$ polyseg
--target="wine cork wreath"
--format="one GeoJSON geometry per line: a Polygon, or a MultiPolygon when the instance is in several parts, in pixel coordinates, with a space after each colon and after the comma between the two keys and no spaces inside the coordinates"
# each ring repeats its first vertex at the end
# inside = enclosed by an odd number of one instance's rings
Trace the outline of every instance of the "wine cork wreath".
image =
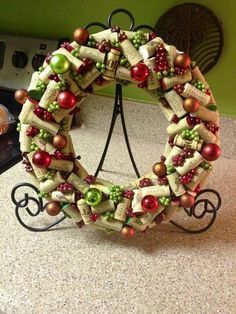
{"type": "Polygon", "coordinates": [[[169,221],[176,213],[194,205],[196,196],[212,170],[212,162],[220,156],[219,137],[219,115],[213,95],[205,79],[195,62],[185,53],[178,51],[174,46],[168,45],[153,32],[137,31],[122,31],[117,25],[109,29],[90,35],[85,28],[75,29],[73,42],[64,42],[59,49],[47,56],[42,67],[33,74],[28,90],[17,90],[15,96],[17,101],[24,105],[19,117],[20,145],[26,170],[37,182],[40,196],[47,200],[46,211],[49,215],[55,216],[62,212],[69,218],[73,219],[80,228],[84,225],[109,232],[117,231],[127,238],[131,237],[137,232],[143,232],[163,222],[169,221]],[[115,83],[141,88],[155,99],[169,122],[167,129],[168,139],[161,159],[153,165],[152,172],[134,182],[121,186],[112,183],[89,174],[75,157],[70,131],[73,116],[86,96],[105,86],[115,83]]]}

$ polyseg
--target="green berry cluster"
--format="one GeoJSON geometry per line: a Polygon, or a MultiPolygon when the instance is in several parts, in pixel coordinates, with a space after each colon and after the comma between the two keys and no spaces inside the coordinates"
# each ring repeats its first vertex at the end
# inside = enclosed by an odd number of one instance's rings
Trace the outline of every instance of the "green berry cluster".
{"type": "Polygon", "coordinates": [[[129,69],[130,69],[130,64],[127,59],[123,56],[119,59],[119,65],[123,66],[129,69]]]}
{"type": "Polygon", "coordinates": [[[199,79],[195,79],[191,81],[191,84],[197,88],[198,89],[205,93],[207,90],[207,88],[204,83],[202,83],[199,79]]]}
{"type": "Polygon", "coordinates": [[[66,89],[66,83],[64,81],[61,81],[57,82],[57,84],[56,89],[60,91],[62,91],[66,89]]]}
{"type": "Polygon", "coordinates": [[[96,64],[96,68],[102,73],[104,73],[106,68],[105,64],[100,62],[97,62],[96,64]]]}
{"type": "Polygon", "coordinates": [[[176,170],[174,166],[170,164],[168,164],[167,167],[167,175],[169,175],[175,172],[176,170]]]}
{"type": "Polygon", "coordinates": [[[159,203],[165,207],[169,206],[170,204],[170,197],[160,197],[159,199],[159,203]]]}
{"type": "Polygon", "coordinates": [[[35,144],[33,140],[31,142],[31,146],[30,147],[31,151],[38,151],[39,149],[39,147],[35,144]]]}
{"type": "Polygon", "coordinates": [[[54,170],[51,170],[47,171],[47,172],[44,177],[44,179],[48,180],[52,180],[53,176],[54,176],[55,172],[54,170]]]}
{"type": "Polygon", "coordinates": [[[170,76],[170,77],[175,75],[175,70],[174,68],[170,68],[169,71],[165,71],[165,70],[161,72],[160,71],[156,73],[156,75],[159,80],[166,76],[170,76]]]}
{"type": "Polygon", "coordinates": [[[118,79],[117,80],[117,81],[120,85],[125,86],[127,86],[131,84],[131,82],[126,80],[118,79]]]}
{"type": "Polygon", "coordinates": [[[118,41],[114,39],[111,41],[111,47],[115,48],[119,48],[120,46],[120,45],[119,41],[118,41]]]}
{"type": "Polygon", "coordinates": [[[82,83],[83,79],[83,77],[80,73],[79,75],[76,71],[73,71],[71,74],[72,78],[79,84],[82,83]]]}
{"type": "Polygon", "coordinates": [[[190,66],[191,70],[192,70],[197,66],[197,62],[195,61],[191,61],[190,66]]]}
{"type": "Polygon", "coordinates": [[[40,80],[39,80],[36,85],[36,90],[40,91],[40,92],[44,93],[46,89],[46,84],[45,84],[40,80]]]}
{"type": "Polygon", "coordinates": [[[114,217],[114,212],[108,211],[102,214],[104,218],[108,221],[112,220],[114,217]]]}
{"type": "Polygon", "coordinates": [[[192,140],[198,141],[199,140],[199,136],[198,132],[192,129],[186,129],[181,132],[181,136],[183,139],[192,140]]]}
{"type": "Polygon", "coordinates": [[[59,106],[58,102],[55,101],[49,105],[47,109],[48,112],[52,112],[51,113],[59,110],[59,106]]]}
{"type": "Polygon", "coordinates": [[[122,195],[122,190],[120,186],[118,185],[114,185],[109,188],[109,193],[110,199],[114,201],[116,203],[120,202],[120,200],[121,202],[123,198],[122,195]]]}
{"type": "Polygon", "coordinates": [[[46,130],[42,129],[40,129],[39,136],[41,139],[47,139],[50,135],[46,130]]]}
{"type": "Polygon", "coordinates": [[[89,41],[87,42],[87,46],[90,47],[95,47],[96,46],[96,42],[94,38],[92,37],[94,36],[89,36],[89,41]]]}
{"type": "Polygon", "coordinates": [[[43,198],[47,198],[48,197],[48,193],[42,192],[44,191],[39,191],[38,196],[38,197],[43,198]]]}
{"type": "Polygon", "coordinates": [[[71,53],[73,56],[78,58],[79,54],[79,48],[75,48],[72,52],[71,50],[71,53]]]}
{"type": "Polygon", "coordinates": [[[204,170],[208,171],[212,171],[212,165],[210,165],[210,164],[206,162],[202,162],[200,165],[200,168],[201,166],[204,170]]]}
{"type": "Polygon", "coordinates": [[[142,45],[145,45],[147,43],[147,39],[144,31],[138,30],[135,34],[131,39],[131,41],[134,45],[136,49],[140,49],[138,48],[142,45]]]}
{"type": "Polygon", "coordinates": [[[42,66],[40,67],[39,67],[38,71],[41,73],[45,68],[42,66]]]}
{"type": "Polygon", "coordinates": [[[17,123],[17,127],[16,129],[19,133],[21,130],[21,123],[19,123],[21,122],[17,123]]]}

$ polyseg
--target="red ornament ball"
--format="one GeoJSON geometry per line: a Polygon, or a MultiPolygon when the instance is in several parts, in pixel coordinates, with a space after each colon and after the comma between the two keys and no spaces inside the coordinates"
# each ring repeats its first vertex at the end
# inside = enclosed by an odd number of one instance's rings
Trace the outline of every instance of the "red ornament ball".
{"type": "Polygon", "coordinates": [[[51,156],[45,151],[37,151],[33,156],[32,160],[35,166],[39,167],[37,168],[43,168],[41,169],[48,168],[51,162],[51,156]]]}
{"type": "Polygon", "coordinates": [[[86,44],[89,38],[89,31],[88,33],[87,29],[83,28],[79,28],[75,29],[75,30],[73,34],[73,37],[76,42],[83,45],[84,44],[86,44]]]}
{"type": "Polygon", "coordinates": [[[159,205],[158,200],[157,198],[152,195],[147,195],[142,199],[141,204],[142,207],[145,212],[156,212],[156,209],[157,211],[159,205]]]}
{"type": "Polygon", "coordinates": [[[220,154],[221,154],[221,150],[219,146],[217,144],[213,143],[209,143],[205,145],[204,146],[201,151],[203,158],[207,160],[208,161],[213,161],[219,158],[220,154]]]}
{"type": "Polygon", "coordinates": [[[183,107],[186,112],[191,113],[195,112],[199,110],[200,103],[197,98],[191,97],[189,97],[185,99],[183,103],[183,107]]]}
{"type": "Polygon", "coordinates": [[[179,54],[175,57],[174,62],[175,65],[180,67],[186,69],[190,67],[191,60],[189,55],[185,53],[181,53],[179,54]]]}
{"type": "Polygon", "coordinates": [[[127,239],[132,238],[135,234],[135,229],[132,227],[128,226],[124,226],[121,230],[121,233],[122,237],[127,238],[127,239]]]}
{"type": "Polygon", "coordinates": [[[135,79],[136,81],[141,82],[145,81],[149,74],[149,72],[148,68],[145,64],[141,63],[139,63],[131,67],[131,77],[135,79]]]}
{"type": "Polygon", "coordinates": [[[27,90],[23,89],[18,89],[20,90],[16,90],[14,96],[16,101],[21,104],[25,104],[23,103],[27,100],[28,94],[27,90]]]}
{"type": "Polygon", "coordinates": [[[46,213],[47,211],[48,215],[53,216],[55,216],[59,214],[61,210],[61,208],[58,202],[52,201],[47,203],[45,209],[46,207],[46,213]]]}
{"type": "Polygon", "coordinates": [[[193,206],[195,202],[195,198],[191,195],[187,193],[186,193],[180,196],[180,206],[181,206],[185,208],[189,208],[193,206]]]}
{"type": "Polygon", "coordinates": [[[74,94],[72,92],[68,91],[63,91],[61,92],[60,92],[57,98],[57,102],[58,102],[60,107],[64,109],[74,108],[73,107],[75,106],[76,102],[76,98],[74,94]]]}

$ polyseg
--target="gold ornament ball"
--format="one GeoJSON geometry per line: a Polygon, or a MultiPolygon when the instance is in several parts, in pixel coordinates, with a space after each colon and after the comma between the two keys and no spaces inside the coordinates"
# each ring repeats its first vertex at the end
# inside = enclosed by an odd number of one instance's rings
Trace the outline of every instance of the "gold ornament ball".
{"type": "Polygon", "coordinates": [[[127,239],[131,238],[135,235],[135,231],[134,228],[128,226],[124,226],[121,230],[121,233],[122,237],[127,238],[127,239]]]}
{"type": "Polygon", "coordinates": [[[154,164],[153,167],[153,172],[156,176],[161,177],[165,176],[166,174],[166,165],[162,162],[158,162],[154,164]]]}
{"type": "Polygon", "coordinates": [[[74,31],[73,36],[74,40],[78,43],[84,45],[82,44],[86,44],[89,38],[89,31],[88,33],[87,29],[83,28],[78,28],[74,31]]]}
{"type": "Polygon", "coordinates": [[[187,193],[186,193],[180,196],[180,206],[181,206],[185,208],[189,208],[193,206],[195,202],[195,198],[191,195],[187,193]]]}
{"type": "Polygon", "coordinates": [[[55,135],[53,138],[52,142],[53,146],[55,146],[58,150],[59,148],[59,150],[64,148],[67,144],[67,138],[65,136],[58,134],[59,135],[55,135]]]}
{"type": "Polygon", "coordinates": [[[181,53],[179,54],[175,57],[174,62],[175,65],[180,67],[185,68],[185,69],[190,67],[191,60],[189,55],[185,53],[181,53]]]}
{"type": "Polygon", "coordinates": [[[198,99],[197,99],[193,97],[189,97],[185,99],[183,103],[183,107],[185,111],[189,113],[193,113],[199,110],[200,103],[199,103],[198,99]]]}
{"type": "Polygon", "coordinates": [[[49,201],[46,205],[46,210],[47,214],[51,216],[55,216],[59,214],[61,212],[61,208],[58,202],[52,201],[50,203],[49,201]]]}
{"type": "Polygon", "coordinates": [[[23,103],[27,100],[28,94],[27,90],[23,89],[19,89],[18,91],[17,89],[14,95],[16,101],[21,104],[25,104],[23,103]]]}

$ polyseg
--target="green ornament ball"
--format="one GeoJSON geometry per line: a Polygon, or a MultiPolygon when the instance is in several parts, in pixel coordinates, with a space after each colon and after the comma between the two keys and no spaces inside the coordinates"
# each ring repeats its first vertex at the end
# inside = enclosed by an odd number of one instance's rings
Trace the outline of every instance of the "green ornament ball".
{"type": "Polygon", "coordinates": [[[94,188],[90,188],[90,190],[89,188],[85,194],[85,200],[88,205],[92,206],[96,206],[101,203],[102,199],[102,194],[98,189],[94,188]]]}
{"type": "Polygon", "coordinates": [[[54,73],[58,74],[62,74],[68,71],[70,67],[70,62],[67,57],[61,54],[57,54],[53,56],[50,61],[50,66],[54,73]]]}

